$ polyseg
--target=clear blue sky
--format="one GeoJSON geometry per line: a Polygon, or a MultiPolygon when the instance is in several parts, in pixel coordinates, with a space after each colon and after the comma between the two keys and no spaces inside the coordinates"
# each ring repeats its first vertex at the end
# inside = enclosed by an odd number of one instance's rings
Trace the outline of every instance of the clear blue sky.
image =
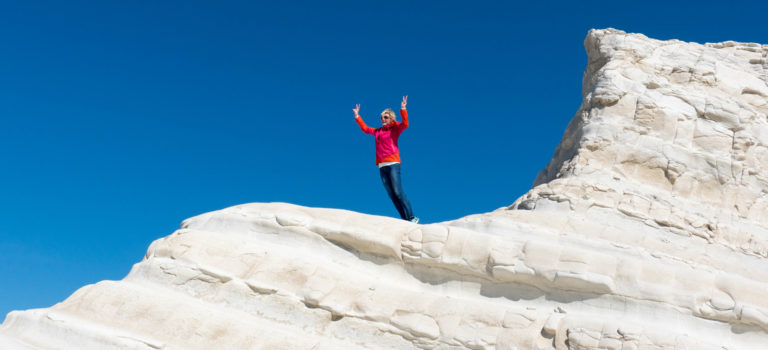
{"type": "Polygon", "coordinates": [[[0,314],[0,320],[10,310],[47,307],[66,298],[79,287],[107,279],[122,279],[154,240],[172,233],[184,218],[238,204],[275,201],[398,217],[384,191],[375,165],[373,139],[361,133],[353,119],[352,107],[358,102],[369,125],[379,125],[378,114],[385,107],[398,108],[401,96],[408,94],[411,126],[400,139],[404,186],[417,215],[428,224],[505,207],[528,190],[538,171],[546,165],[581,100],[581,78],[587,61],[582,42],[589,29],[612,27],[657,38],[702,42],[736,41],[768,43],[767,2],[740,3],[732,1],[708,8],[707,2],[516,2],[281,1],[4,1],[0,2],[0,314]]]}

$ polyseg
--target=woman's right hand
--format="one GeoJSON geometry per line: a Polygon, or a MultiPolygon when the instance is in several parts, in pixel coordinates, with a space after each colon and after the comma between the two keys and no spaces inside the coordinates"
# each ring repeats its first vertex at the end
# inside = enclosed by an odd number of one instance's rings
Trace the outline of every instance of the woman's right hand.
{"type": "Polygon", "coordinates": [[[356,104],[356,106],[353,110],[354,114],[355,114],[355,118],[359,117],[360,104],[356,104]]]}

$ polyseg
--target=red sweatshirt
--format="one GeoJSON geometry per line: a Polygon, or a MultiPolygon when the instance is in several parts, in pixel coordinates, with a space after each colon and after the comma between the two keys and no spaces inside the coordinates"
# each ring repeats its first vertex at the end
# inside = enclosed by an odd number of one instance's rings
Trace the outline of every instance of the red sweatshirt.
{"type": "Polygon", "coordinates": [[[376,155],[376,164],[387,162],[400,162],[398,143],[399,136],[408,126],[408,115],[406,109],[401,109],[400,114],[402,118],[402,122],[395,122],[377,129],[369,127],[365,124],[362,118],[358,116],[355,120],[359,125],[362,131],[367,134],[374,135],[375,139],[376,155]]]}

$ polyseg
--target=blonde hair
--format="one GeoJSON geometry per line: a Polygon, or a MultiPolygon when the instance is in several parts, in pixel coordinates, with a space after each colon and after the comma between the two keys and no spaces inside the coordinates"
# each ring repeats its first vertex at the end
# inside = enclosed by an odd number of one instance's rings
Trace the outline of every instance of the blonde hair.
{"type": "Polygon", "coordinates": [[[396,115],[395,115],[394,111],[390,108],[386,108],[385,110],[381,112],[382,115],[386,114],[390,116],[392,120],[397,121],[396,115]]]}

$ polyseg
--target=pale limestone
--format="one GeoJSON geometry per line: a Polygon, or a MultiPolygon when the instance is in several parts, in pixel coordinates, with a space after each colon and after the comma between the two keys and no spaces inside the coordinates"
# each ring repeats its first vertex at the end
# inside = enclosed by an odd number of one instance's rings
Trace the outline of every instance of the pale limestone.
{"type": "Polygon", "coordinates": [[[676,41],[660,41],[611,29],[591,31],[584,43],[590,58],[584,76],[582,107],[568,126],[551,162],[538,176],[532,189],[508,207],[430,226],[334,209],[307,208],[283,203],[241,205],[189,218],[174,234],[153,242],[143,260],[121,281],[106,281],[83,287],[65,301],[50,308],[9,313],[0,330],[0,349],[489,349],[659,349],[762,349],[768,342],[768,182],[768,164],[768,46],[730,42],[703,45],[676,41]]]}

